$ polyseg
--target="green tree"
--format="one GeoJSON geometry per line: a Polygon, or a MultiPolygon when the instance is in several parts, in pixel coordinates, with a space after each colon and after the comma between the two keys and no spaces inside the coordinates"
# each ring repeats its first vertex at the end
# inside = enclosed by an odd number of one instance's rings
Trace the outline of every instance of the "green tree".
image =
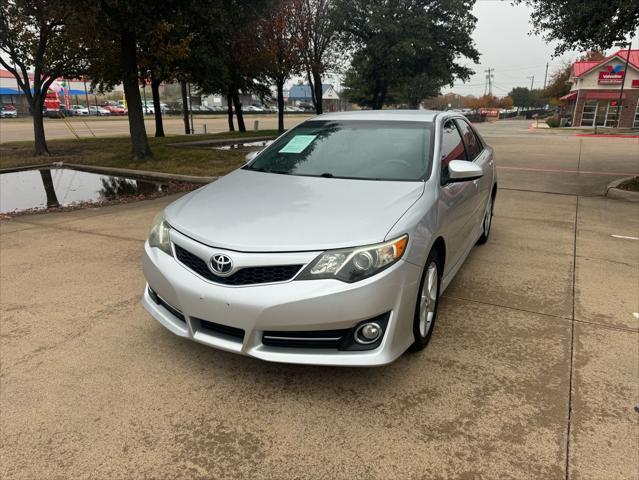
{"type": "Polygon", "coordinates": [[[236,115],[239,131],[245,131],[240,93],[257,93],[261,95],[268,95],[268,88],[259,81],[261,75],[259,62],[256,58],[258,22],[274,4],[274,0],[205,0],[191,4],[192,11],[196,13],[190,21],[190,31],[192,35],[190,46],[191,55],[186,68],[186,72],[191,80],[198,85],[201,92],[208,94],[221,93],[227,97],[228,108],[229,130],[233,130],[233,111],[236,115]]]}
{"type": "Polygon", "coordinates": [[[515,87],[510,91],[508,95],[512,100],[513,105],[518,108],[532,108],[541,107],[547,102],[541,90],[531,90],[526,87],[515,87]]]}
{"type": "Polygon", "coordinates": [[[459,62],[462,57],[478,62],[479,56],[471,37],[477,21],[471,12],[475,0],[398,0],[394,3],[383,0],[336,0],[335,16],[337,24],[354,51],[351,67],[347,72],[345,84],[349,91],[350,98],[361,105],[381,109],[386,102],[406,103],[415,108],[424,98],[436,96],[444,85],[452,85],[455,79],[467,80],[473,71],[459,62]]]}
{"type": "Polygon", "coordinates": [[[191,35],[187,33],[188,27],[183,16],[184,12],[178,10],[172,17],[170,22],[165,19],[158,19],[150,30],[142,34],[139,43],[139,65],[141,78],[143,82],[150,84],[154,108],[155,132],[155,137],[165,137],[164,131],[159,91],[160,83],[174,80],[178,71],[182,68],[190,53],[189,45],[191,40],[191,35]]]}
{"type": "Polygon", "coordinates": [[[28,103],[33,120],[35,155],[48,155],[43,119],[43,105],[49,87],[59,77],[72,77],[81,75],[85,67],[84,58],[82,16],[92,8],[83,2],[70,2],[63,0],[0,0],[0,64],[14,76],[28,103]]]}
{"type": "Polygon", "coordinates": [[[634,37],[639,26],[639,1],[631,0],[514,0],[518,3],[523,3],[532,7],[531,21],[536,34],[543,34],[547,41],[559,42],[554,53],[560,54],[573,49],[587,50],[598,49],[603,50],[613,47],[615,42],[621,40],[627,36],[634,37]]]}

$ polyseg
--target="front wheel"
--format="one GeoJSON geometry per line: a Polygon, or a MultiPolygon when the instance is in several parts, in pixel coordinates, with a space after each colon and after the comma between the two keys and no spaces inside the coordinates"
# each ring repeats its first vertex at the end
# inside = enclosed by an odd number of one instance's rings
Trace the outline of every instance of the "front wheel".
{"type": "Polygon", "coordinates": [[[413,330],[415,341],[408,350],[419,351],[426,347],[431,338],[437,315],[441,278],[441,264],[438,252],[433,249],[428,257],[420,285],[419,290],[414,318],[413,330]]]}

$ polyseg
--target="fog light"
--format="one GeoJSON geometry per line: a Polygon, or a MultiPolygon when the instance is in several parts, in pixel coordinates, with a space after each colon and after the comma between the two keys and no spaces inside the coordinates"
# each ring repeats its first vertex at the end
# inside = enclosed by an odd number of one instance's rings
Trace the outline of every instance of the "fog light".
{"type": "Polygon", "coordinates": [[[365,323],[357,328],[354,335],[355,341],[361,344],[368,344],[376,342],[380,337],[382,333],[381,327],[376,323],[365,323]]]}

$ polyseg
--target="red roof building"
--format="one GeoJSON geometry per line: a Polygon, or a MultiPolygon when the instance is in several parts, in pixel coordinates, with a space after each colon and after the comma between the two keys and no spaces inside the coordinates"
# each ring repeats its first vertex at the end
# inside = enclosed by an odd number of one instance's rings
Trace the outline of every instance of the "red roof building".
{"type": "Polygon", "coordinates": [[[599,61],[578,61],[573,64],[571,80],[571,92],[563,97],[562,116],[566,118],[571,125],[576,126],[635,128],[639,129],[639,50],[620,50],[599,61]],[[629,63],[625,72],[626,59],[629,63]],[[619,112],[619,122],[617,122],[617,112],[619,112]]]}

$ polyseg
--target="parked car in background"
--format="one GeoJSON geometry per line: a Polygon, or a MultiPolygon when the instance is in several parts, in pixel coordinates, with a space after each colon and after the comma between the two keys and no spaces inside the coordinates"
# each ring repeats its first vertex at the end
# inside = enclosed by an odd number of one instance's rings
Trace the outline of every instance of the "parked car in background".
{"type": "Polygon", "coordinates": [[[71,115],[78,116],[88,116],[89,114],[89,110],[88,108],[81,105],[71,105],[69,112],[71,115]]]}
{"type": "Polygon", "coordinates": [[[17,110],[13,104],[6,104],[1,106],[0,107],[0,118],[17,118],[18,114],[17,110]]]}
{"type": "Polygon", "coordinates": [[[90,106],[88,109],[90,115],[105,116],[109,116],[111,112],[107,109],[102,107],[90,106]]]}
{"type": "Polygon", "coordinates": [[[262,108],[259,107],[254,105],[250,105],[243,107],[243,109],[246,112],[252,112],[254,113],[263,112],[262,108]]]}
{"type": "Polygon", "coordinates": [[[101,106],[105,109],[109,111],[110,115],[119,115],[121,116],[126,114],[127,112],[124,108],[117,103],[115,102],[104,102],[101,106]]]}
{"type": "Polygon", "coordinates": [[[144,249],[143,269],[147,282],[142,303],[155,319],[175,334],[206,345],[268,361],[320,365],[371,366],[391,363],[407,350],[419,351],[429,343],[437,318],[439,298],[476,244],[486,243],[490,233],[497,182],[493,150],[462,115],[451,112],[380,110],[320,115],[293,128],[262,151],[249,154],[245,166],[175,201],[157,216],[144,249]]]}

